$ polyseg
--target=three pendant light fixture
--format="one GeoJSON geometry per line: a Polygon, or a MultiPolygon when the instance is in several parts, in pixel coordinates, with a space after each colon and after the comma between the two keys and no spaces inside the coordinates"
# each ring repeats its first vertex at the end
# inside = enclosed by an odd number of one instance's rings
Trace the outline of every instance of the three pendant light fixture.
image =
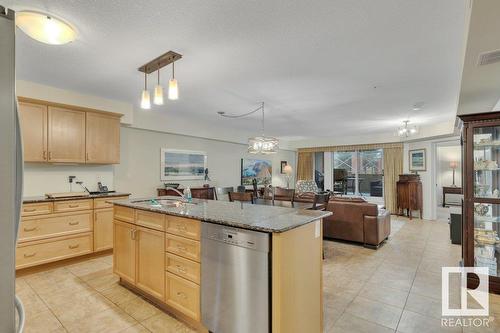
{"type": "Polygon", "coordinates": [[[144,89],[141,95],[141,109],[151,109],[151,103],[150,94],[147,88],[147,75],[157,70],[157,83],[154,90],[154,94],[153,103],[156,105],[164,105],[163,88],[160,82],[160,68],[172,63],[172,77],[169,81],[168,92],[168,100],[178,100],[178,86],[177,81],[175,78],[175,61],[180,60],[183,56],[172,51],[168,51],[168,52],[147,63],[139,68],[139,71],[144,73],[144,89]]]}

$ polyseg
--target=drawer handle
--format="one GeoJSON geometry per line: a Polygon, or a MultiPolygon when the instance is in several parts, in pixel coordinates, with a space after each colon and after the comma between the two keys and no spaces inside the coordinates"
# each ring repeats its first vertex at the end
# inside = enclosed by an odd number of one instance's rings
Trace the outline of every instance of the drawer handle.
{"type": "Polygon", "coordinates": [[[29,254],[24,254],[24,258],[34,257],[36,254],[36,252],[29,254]]]}
{"type": "Polygon", "coordinates": [[[32,212],[36,211],[36,208],[24,208],[24,212],[32,212]]]}
{"type": "Polygon", "coordinates": [[[178,245],[176,246],[179,251],[183,252],[187,251],[187,248],[180,245],[178,245]]]}
{"type": "Polygon", "coordinates": [[[183,292],[178,292],[176,293],[178,297],[180,297],[184,299],[187,299],[187,295],[183,292]]]}
{"type": "Polygon", "coordinates": [[[75,244],[77,245],[70,245],[68,246],[70,250],[71,249],[75,249],[79,247],[79,244],[75,244]]]}
{"type": "Polygon", "coordinates": [[[34,231],[38,229],[38,227],[29,228],[25,227],[22,229],[26,232],[29,232],[34,231]]]}
{"type": "Polygon", "coordinates": [[[73,225],[77,225],[80,223],[77,221],[75,222],[69,222],[69,225],[75,226],[73,225]]]}
{"type": "Polygon", "coordinates": [[[77,204],[71,204],[70,203],[69,208],[76,208],[80,206],[77,204]]]}
{"type": "Polygon", "coordinates": [[[186,271],[185,267],[184,267],[180,265],[176,265],[177,269],[178,272],[181,273],[185,274],[186,272],[186,271]]]}

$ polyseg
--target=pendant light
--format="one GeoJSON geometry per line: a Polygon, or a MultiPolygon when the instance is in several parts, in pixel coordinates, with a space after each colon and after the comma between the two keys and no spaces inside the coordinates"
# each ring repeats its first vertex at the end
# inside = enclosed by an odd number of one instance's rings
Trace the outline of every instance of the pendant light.
{"type": "Polygon", "coordinates": [[[177,100],[178,98],[178,86],[177,81],[175,78],[175,62],[172,62],[172,79],[169,80],[169,85],[168,98],[171,100],[177,100]]]}
{"type": "Polygon", "coordinates": [[[163,88],[160,84],[160,67],[158,64],[158,68],[157,73],[158,71],[157,80],[157,85],[155,86],[154,95],[154,104],[157,105],[162,105],[164,104],[163,93],[163,88]]]}
{"type": "Polygon", "coordinates": [[[142,91],[141,104],[141,108],[144,109],[150,109],[151,107],[149,90],[148,92],[147,88],[147,75],[148,74],[144,73],[144,90],[142,91]]]}

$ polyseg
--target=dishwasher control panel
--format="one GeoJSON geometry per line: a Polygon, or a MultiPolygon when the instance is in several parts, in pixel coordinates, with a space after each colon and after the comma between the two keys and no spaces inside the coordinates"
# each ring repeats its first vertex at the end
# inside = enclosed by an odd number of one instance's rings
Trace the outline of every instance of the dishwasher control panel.
{"type": "Polygon", "coordinates": [[[211,228],[205,228],[203,237],[228,244],[256,250],[265,251],[269,251],[269,235],[266,233],[257,232],[243,229],[224,226],[211,225],[211,228]]]}

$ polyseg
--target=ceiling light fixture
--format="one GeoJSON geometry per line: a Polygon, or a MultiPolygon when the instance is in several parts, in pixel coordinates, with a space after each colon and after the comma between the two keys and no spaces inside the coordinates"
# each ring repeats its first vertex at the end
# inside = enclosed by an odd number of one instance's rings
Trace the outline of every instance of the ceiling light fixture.
{"type": "Polygon", "coordinates": [[[414,135],[418,132],[418,128],[415,126],[411,126],[409,125],[410,121],[409,120],[405,120],[404,122],[403,120],[403,126],[399,127],[397,133],[399,137],[403,138],[407,138],[410,136],[414,135]]]}
{"type": "Polygon", "coordinates": [[[172,64],[172,78],[169,82],[168,98],[172,100],[178,99],[178,91],[177,80],[175,80],[174,71],[174,62],[182,58],[182,55],[172,51],[169,51],[138,68],[138,71],[144,73],[145,81],[141,99],[141,108],[146,109],[151,109],[150,95],[147,89],[147,75],[157,71],[157,85],[155,85],[153,103],[156,105],[163,105],[164,103],[163,88],[160,83],[160,69],[165,66],[172,64]]]}
{"type": "Polygon", "coordinates": [[[144,90],[142,91],[141,100],[141,108],[144,109],[150,109],[151,107],[149,90],[148,92],[147,88],[147,75],[148,74],[144,73],[144,90]]]}
{"type": "Polygon", "coordinates": [[[168,97],[170,100],[177,100],[178,98],[178,86],[177,81],[175,78],[175,64],[173,61],[172,66],[172,79],[169,80],[169,84],[168,97]]]}
{"type": "Polygon", "coordinates": [[[67,23],[48,14],[31,11],[21,11],[16,13],[16,25],[25,33],[30,37],[42,43],[53,45],[59,45],[66,44],[75,40],[76,38],[76,31],[67,23]]]}
{"type": "Polygon", "coordinates": [[[254,154],[270,154],[277,153],[279,146],[279,141],[276,137],[265,136],[264,132],[265,128],[265,117],[264,102],[262,102],[260,106],[256,109],[247,113],[239,115],[226,115],[225,112],[218,112],[219,116],[230,118],[240,118],[248,116],[257,112],[261,110],[262,112],[261,128],[262,132],[261,136],[250,137],[248,140],[248,152],[254,154]]]}
{"type": "Polygon", "coordinates": [[[163,88],[160,84],[160,68],[158,68],[157,73],[157,85],[155,86],[154,97],[154,104],[157,105],[162,105],[164,104],[163,93],[163,88]]]}

